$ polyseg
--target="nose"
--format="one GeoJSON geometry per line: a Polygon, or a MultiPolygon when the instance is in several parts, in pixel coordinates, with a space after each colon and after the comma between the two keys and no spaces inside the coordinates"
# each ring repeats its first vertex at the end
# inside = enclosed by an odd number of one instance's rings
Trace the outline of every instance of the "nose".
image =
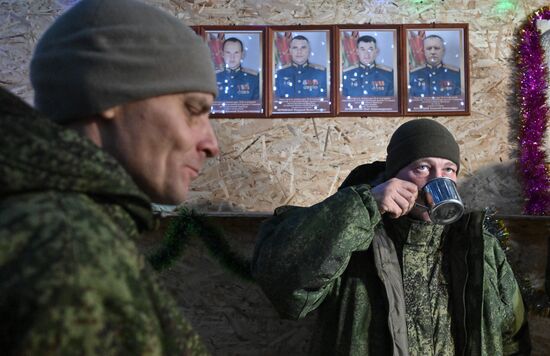
{"type": "Polygon", "coordinates": [[[429,181],[433,179],[441,177],[443,172],[441,170],[435,169],[430,169],[427,179],[429,179],[426,181],[429,181]]]}
{"type": "Polygon", "coordinates": [[[217,139],[208,117],[207,115],[205,122],[202,132],[201,138],[198,143],[197,148],[200,152],[204,152],[207,157],[214,157],[219,155],[219,148],[217,139]]]}

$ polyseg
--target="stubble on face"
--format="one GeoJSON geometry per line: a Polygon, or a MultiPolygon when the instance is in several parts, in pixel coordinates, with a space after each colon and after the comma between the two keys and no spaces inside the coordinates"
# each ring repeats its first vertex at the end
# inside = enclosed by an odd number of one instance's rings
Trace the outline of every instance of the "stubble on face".
{"type": "Polygon", "coordinates": [[[112,121],[106,146],[126,169],[140,188],[156,203],[167,204],[179,204],[185,200],[191,182],[196,179],[207,157],[217,155],[219,150],[216,139],[208,118],[214,95],[205,93],[181,93],[161,96],[121,105],[116,116],[112,121]]]}

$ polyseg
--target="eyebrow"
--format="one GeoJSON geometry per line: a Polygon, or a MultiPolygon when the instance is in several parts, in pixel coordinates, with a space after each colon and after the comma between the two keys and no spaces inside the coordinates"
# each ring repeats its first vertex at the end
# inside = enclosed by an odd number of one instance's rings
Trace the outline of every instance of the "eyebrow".
{"type": "Polygon", "coordinates": [[[201,111],[210,111],[211,105],[210,101],[207,99],[201,96],[196,96],[192,94],[188,94],[183,97],[183,100],[184,104],[188,104],[200,107],[201,111]]]}
{"type": "MultiPolygon", "coordinates": [[[[432,165],[434,163],[428,158],[421,158],[409,163],[412,165],[416,165],[422,163],[424,163],[432,165]]],[[[455,163],[451,161],[444,163],[444,167],[453,166],[457,167],[458,165],[455,163]]]]}

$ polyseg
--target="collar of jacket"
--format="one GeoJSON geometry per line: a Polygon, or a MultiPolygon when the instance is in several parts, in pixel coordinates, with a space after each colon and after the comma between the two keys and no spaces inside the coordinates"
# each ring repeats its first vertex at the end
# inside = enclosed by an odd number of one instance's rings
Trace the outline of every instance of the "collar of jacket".
{"type": "Polygon", "coordinates": [[[360,62],[359,65],[361,68],[366,69],[372,69],[376,67],[376,64],[374,60],[371,64],[364,64],[360,62]]]}
{"type": "Polygon", "coordinates": [[[239,72],[241,71],[241,67],[239,64],[239,66],[233,69],[228,67],[225,70],[230,73],[234,73],[239,72]]]}
{"type": "Polygon", "coordinates": [[[338,189],[339,190],[351,186],[362,184],[368,184],[373,186],[382,182],[386,164],[384,161],[376,161],[371,163],[365,164],[358,166],[352,170],[346,178],[338,189]]]}
{"type": "Polygon", "coordinates": [[[128,212],[140,230],[152,227],[152,217],[150,201],[146,195],[140,191],[123,167],[111,156],[99,148],[90,140],[79,135],[76,131],[65,128],[44,117],[10,92],[0,88],[0,163],[0,198],[12,197],[30,192],[50,191],[71,192],[85,194],[96,200],[120,206],[128,212]]]}
{"type": "Polygon", "coordinates": [[[295,67],[297,67],[299,69],[304,69],[308,67],[309,66],[309,62],[307,61],[301,64],[298,64],[294,62],[292,62],[292,66],[295,67]]]}

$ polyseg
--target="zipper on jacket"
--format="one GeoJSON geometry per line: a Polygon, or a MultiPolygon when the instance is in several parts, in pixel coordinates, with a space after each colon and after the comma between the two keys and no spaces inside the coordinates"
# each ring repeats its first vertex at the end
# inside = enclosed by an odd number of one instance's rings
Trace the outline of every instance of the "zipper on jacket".
{"type": "Polygon", "coordinates": [[[466,298],[466,291],[469,275],[468,263],[469,245],[466,251],[465,258],[464,260],[466,268],[466,272],[465,281],[463,287],[463,294],[462,292],[463,302],[464,314],[463,321],[464,337],[465,335],[464,342],[464,343],[462,355],[465,356],[466,354],[466,350],[468,343],[467,319],[466,298]]]}

